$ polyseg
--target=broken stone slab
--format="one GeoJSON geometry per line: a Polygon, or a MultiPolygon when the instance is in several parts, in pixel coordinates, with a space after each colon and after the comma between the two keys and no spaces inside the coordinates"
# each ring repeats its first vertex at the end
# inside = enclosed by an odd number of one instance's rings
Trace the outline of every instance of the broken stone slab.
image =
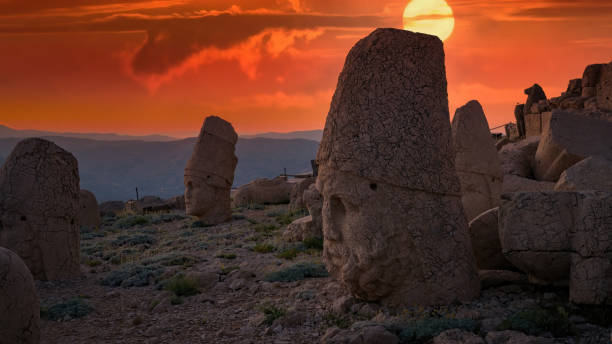
{"type": "Polygon", "coordinates": [[[607,159],[599,156],[594,156],[583,160],[564,171],[561,175],[559,180],[555,186],[555,191],[578,191],[585,190],[612,191],[612,160],[607,159]]]}
{"type": "Polygon", "coordinates": [[[516,269],[507,260],[503,255],[499,237],[498,217],[499,213],[499,206],[481,214],[474,219],[469,224],[469,230],[475,257],[478,268],[484,270],[503,270],[516,269]]]}
{"type": "Polygon", "coordinates": [[[537,180],[557,182],[562,172],[587,157],[597,155],[607,158],[612,159],[612,122],[581,115],[577,112],[568,110],[553,110],[549,130],[543,134],[535,156],[534,173],[537,180]]]}

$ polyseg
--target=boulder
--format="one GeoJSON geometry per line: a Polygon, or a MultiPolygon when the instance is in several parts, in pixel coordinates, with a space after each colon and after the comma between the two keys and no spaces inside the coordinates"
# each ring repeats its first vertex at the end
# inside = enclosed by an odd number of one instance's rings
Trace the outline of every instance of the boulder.
{"type": "Polygon", "coordinates": [[[228,122],[216,116],[211,116],[206,118],[190,159],[185,168],[184,182],[185,186],[185,205],[187,214],[199,217],[201,221],[211,225],[222,223],[231,220],[231,205],[230,192],[234,178],[234,173],[237,161],[235,154],[235,147],[238,137],[232,125],[228,122]]]}
{"type": "Polygon", "coordinates": [[[488,123],[481,105],[477,101],[473,100],[457,110],[452,122],[452,129],[453,141],[456,154],[455,161],[456,169],[461,185],[462,201],[468,222],[483,212],[499,205],[499,200],[502,187],[502,176],[500,162],[495,144],[491,137],[488,123]]]}
{"type": "Polygon", "coordinates": [[[540,137],[530,137],[530,138],[509,144],[503,147],[499,152],[499,158],[501,163],[502,175],[513,175],[525,178],[529,178],[533,175],[532,170],[532,166],[538,146],[540,141],[540,137]]]}
{"type": "Polygon", "coordinates": [[[79,209],[80,197],[78,163],[73,155],[51,142],[40,139],[27,139],[18,143],[0,171],[0,222],[2,226],[0,233],[0,245],[17,253],[25,262],[35,279],[50,280],[70,278],[79,275],[80,261],[80,232],[79,209]]]}
{"type": "Polygon", "coordinates": [[[308,189],[310,185],[314,184],[317,179],[313,177],[309,177],[301,180],[294,184],[293,188],[292,188],[290,196],[289,211],[299,211],[305,208],[306,206],[303,199],[304,192],[308,189]]]}
{"type": "Polygon", "coordinates": [[[531,280],[543,283],[553,283],[569,279],[570,289],[570,300],[577,303],[590,304],[604,304],[611,301],[609,296],[612,292],[612,271],[610,264],[612,255],[612,192],[592,192],[551,192],[503,194],[500,215],[500,238],[504,255],[515,266],[529,275],[531,280]]]}
{"type": "Polygon", "coordinates": [[[547,191],[551,191],[555,189],[555,183],[549,182],[543,182],[521,177],[514,175],[505,175],[503,180],[502,193],[529,192],[547,191]]]}
{"type": "Polygon", "coordinates": [[[525,104],[518,104],[520,105],[516,105],[514,112],[515,113],[517,133],[509,133],[508,137],[509,136],[511,140],[516,138],[525,137],[525,123],[524,119],[525,109],[525,104]]]}
{"type": "Polygon", "coordinates": [[[505,126],[506,137],[511,141],[518,139],[520,136],[517,125],[513,123],[510,123],[505,126]]]}
{"type": "Polygon", "coordinates": [[[97,200],[94,194],[87,190],[80,190],[80,200],[79,217],[81,226],[84,226],[92,228],[99,228],[101,224],[101,220],[100,213],[97,200]]]}
{"type": "Polygon", "coordinates": [[[303,198],[308,211],[311,215],[298,219],[291,223],[283,234],[283,239],[290,242],[295,241],[302,241],[306,239],[315,237],[322,238],[322,216],[321,212],[322,206],[322,199],[321,195],[317,189],[315,184],[311,184],[308,189],[304,193],[303,198]]]}
{"type": "Polygon", "coordinates": [[[589,156],[599,155],[605,158],[612,159],[612,122],[581,115],[577,112],[566,110],[554,110],[551,119],[549,130],[543,134],[535,156],[534,173],[537,180],[557,182],[562,172],[589,156]]]}
{"type": "Polygon", "coordinates": [[[549,338],[529,336],[521,332],[515,331],[500,331],[498,332],[488,332],[485,338],[487,344],[554,344],[555,342],[553,339],[549,338]]]}
{"type": "Polygon", "coordinates": [[[321,339],[321,344],[397,344],[400,342],[398,337],[394,334],[386,330],[383,326],[377,325],[373,325],[371,326],[366,326],[355,331],[347,330],[341,330],[338,328],[333,327],[328,329],[321,339]]]}
{"type": "Polygon", "coordinates": [[[17,254],[0,246],[0,343],[39,343],[40,339],[40,307],[39,300],[32,275],[23,261],[17,254]]]}
{"type": "Polygon", "coordinates": [[[594,64],[586,67],[582,78],[582,87],[596,87],[599,82],[603,67],[606,66],[603,64],[594,64]]]}
{"type": "Polygon", "coordinates": [[[333,98],[317,157],[319,168],[317,187],[323,197],[323,224],[324,246],[323,259],[330,274],[354,296],[359,299],[397,306],[447,304],[455,300],[471,300],[479,295],[479,282],[461,198],[460,184],[456,174],[448,109],[443,44],[434,36],[393,29],[378,29],[354,46],[348,55],[333,98]]]}
{"type": "Polygon", "coordinates": [[[514,267],[507,261],[502,252],[499,236],[498,220],[499,208],[496,207],[481,214],[474,219],[469,224],[469,230],[477,265],[479,269],[488,270],[503,270],[514,269],[514,267]]]}
{"type": "Polygon", "coordinates": [[[566,170],[562,173],[559,180],[555,186],[555,191],[572,191],[591,190],[608,191],[612,192],[612,161],[598,156],[585,159],[566,170]]]}
{"type": "Polygon", "coordinates": [[[234,206],[246,206],[253,203],[260,204],[279,204],[288,203],[290,200],[290,195],[293,188],[293,184],[287,181],[286,177],[280,176],[273,179],[260,178],[238,188],[234,195],[234,206]]]}
{"type": "Polygon", "coordinates": [[[598,82],[596,86],[596,91],[597,107],[604,110],[608,111],[612,111],[612,62],[602,66],[600,76],[598,82]]]}
{"type": "Polygon", "coordinates": [[[582,94],[582,79],[573,79],[569,81],[569,82],[566,94],[572,96],[581,96],[582,94]]]}

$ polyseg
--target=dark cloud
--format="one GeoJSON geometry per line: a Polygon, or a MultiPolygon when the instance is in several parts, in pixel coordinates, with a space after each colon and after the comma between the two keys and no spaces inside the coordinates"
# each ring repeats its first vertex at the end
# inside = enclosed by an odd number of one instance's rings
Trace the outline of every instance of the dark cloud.
{"type": "Polygon", "coordinates": [[[612,5],[609,1],[603,2],[604,1],[564,2],[563,1],[558,4],[533,8],[519,9],[511,12],[510,16],[517,18],[536,19],[573,19],[588,18],[592,19],[597,18],[612,18],[612,5]]]}

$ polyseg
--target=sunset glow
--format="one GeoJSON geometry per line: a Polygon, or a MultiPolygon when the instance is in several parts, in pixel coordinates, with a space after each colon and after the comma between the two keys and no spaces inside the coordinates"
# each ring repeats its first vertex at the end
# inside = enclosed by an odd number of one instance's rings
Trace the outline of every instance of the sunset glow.
{"type": "Polygon", "coordinates": [[[549,96],[558,96],[567,86],[567,80],[580,77],[586,64],[609,62],[612,58],[612,3],[596,0],[583,0],[574,2],[461,0],[433,1],[379,0],[336,1],[332,0],[167,0],[159,1],[109,0],[4,0],[0,5],[0,123],[19,129],[140,134],[162,133],[177,136],[192,136],[197,133],[205,116],[215,114],[231,121],[240,133],[322,129],[345,55],[356,42],[377,27],[405,28],[435,34],[444,39],[451,115],[455,108],[472,99],[480,99],[492,127],[513,121],[513,105],[524,100],[523,89],[539,82],[549,96]]]}

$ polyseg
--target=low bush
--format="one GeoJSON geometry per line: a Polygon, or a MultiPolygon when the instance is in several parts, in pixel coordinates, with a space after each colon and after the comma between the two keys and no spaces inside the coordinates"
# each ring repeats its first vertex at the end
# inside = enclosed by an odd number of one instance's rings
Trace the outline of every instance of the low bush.
{"type": "Polygon", "coordinates": [[[262,312],[265,316],[265,318],[264,323],[269,326],[273,324],[275,320],[280,318],[286,315],[286,310],[282,308],[280,308],[270,304],[264,304],[260,306],[261,313],[262,312]]]}
{"type": "Polygon", "coordinates": [[[237,258],[236,254],[230,253],[232,254],[220,254],[216,256],[218,258],[232,260],[237,258]]]}
{"type": "Polygon", "coordinates": [[[141,287],[146,286],[157,281],[158,278],[163,274],[164,270],[162,267],[154,265],[150,266],[136,265],[127,265],[117,270],[113,271],[101,280],[101,284],[106,286],[117,287],[121,286],[125,288],[132,287],[141,287]]]}
{"type": "Polygon", "coordinates": [[[308,249],[323,250],[323,238],[319,237],[311,237],[303,240],[303,243],[307,250],[308,249]]]}
{"type": "Polygon", "coordinates": [[[199,285],[197,280],[185,276],[180,274],[173,277],[164,283],[164,290],[170,291],[174,293],[176,297],[191,296],[199,293],[199,285]]]}
{"type": "Polygon", "coordinates": [[[292,282],[302,280],[308,278],[315,278],[328,277],[329,275],[324,265],[310,262],[302,262],[281,270],[267,275],[264,280],[268,282],[292,282]]]}
{"type": "Polygon", "coordinates": [[[61,320],[67,318],[74,319],[83,317],[89,314],[94,309],[86,303],[80,298],[76,298],[70,300],[47,307],[42,307],[40,314],[41,318],[54,321],[61,320]]]}
{"type": "Polygon", "coordinates": [[[131,228],[137,226],[141,226],[150,224],[151,222],[149,217],[140,215],[128,215],[124,217],[115,222],[115,226],[121,229],[126,229],[131,228]]]}
{"type": "Polygon", "coordinates": [[[153,245],[157,243],[157,239],[155,237],[145,234],[137,234],[135,235],[123,235],[110,242],[113,247],[127,246],[148,245],[153,245]]]}
{"type": "Polygon", "coordinates": [[[253,248],[253,251],[259,253],[270,253],[275,251],[275,247],[273,245],[265,243],[258,243],[260,244],[256,244],[253,248]]]}
{"type": "Polygon", "coordinates": [[[520,331],[527,334],[536,336],[547,332],[551,333],[556,337],[566,337],[574,334],[575,330],[572,324],[569,320],[569,313],[561,306],[550,308],[537,307],[520,311],[505,319],[496,329],[501,331],[508,330],[520,331]]]}

